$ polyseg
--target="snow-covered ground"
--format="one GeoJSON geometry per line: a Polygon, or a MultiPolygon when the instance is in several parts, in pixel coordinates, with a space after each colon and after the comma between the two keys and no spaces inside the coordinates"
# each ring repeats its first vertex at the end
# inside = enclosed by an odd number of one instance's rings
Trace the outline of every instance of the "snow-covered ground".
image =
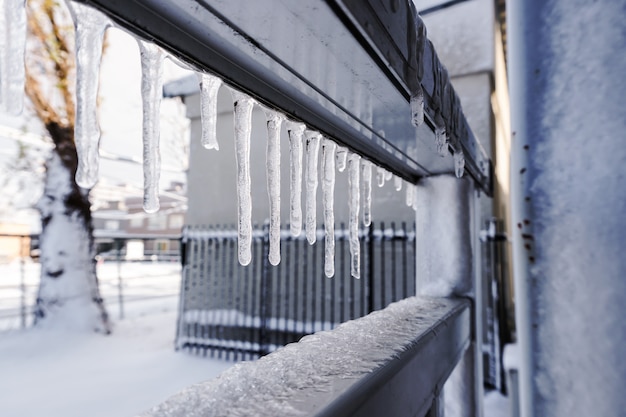
{"type": "Polygon", "coordinates": [[[175,352],[173,346],[176,316],[176,303],[168,299],[151,305],[152,310],[136,315],[129,314],[125,320],[117,320],[112,335],[85,334],[81,335],[56,332],[47,332],[35,329],[0,334],[0,415],[4,417],[31,417],[36,416],[59,417],[133,416],[158,403],[188,385],[213,378],[233,364],[228,362],[196,357],[180,352],[175,352]]]}

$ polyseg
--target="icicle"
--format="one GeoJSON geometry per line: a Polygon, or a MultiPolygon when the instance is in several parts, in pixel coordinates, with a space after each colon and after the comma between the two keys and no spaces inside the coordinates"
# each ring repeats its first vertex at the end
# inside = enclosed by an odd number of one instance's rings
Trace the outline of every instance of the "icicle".
{"type": "Polygon", "coordinates": [[[384,177],[385,181],[389,181],[391,180],[393,176],[391,172],[386,170],[384,170],[384,177]]]}
{"type": "Polygon", "coordinates": [[[241,265],[248,265],[251,261],[252,227],[251,188],[250,163],[250,144],[252,112],[254,104],[254,100],[240,92],[233,91],[234,102],[235,142],[237,169],[238,216],[238,257],[241,265]]]}
{"type": "Polygon", "coordinates": [[[312,244],[316,242],[316,228],[317,224],[316,215],[316,208],[317,204],[316,199],[318,183],[318,159],[320,142],[321,136],[319,132],[308,130],[304,132],[306,140],[306,192],[306,236],[309,243],[312,244]]]}
{"type": "Polygon", "coordinates": [[[302,156],[303,158],[302,141],[303,135],[305,128],[304,124],[289,121],[287,125],[290,143],[290,229],[293,236],[300,236],[302,225],[301,193],[302,187],[302,156]]]}
{"type": "Polygon", "coordinates": [[[324,214],[325,242],[325,273],[328,278],[333,277],[335,273],[334,265],[335,247],[334,218],[334,199],[335,177],[335,156],[336,144],[328,139],[324,139],[322,145],[323,149],[322,166],[322,187],[324,214]]]}
{"type": "Polygon", "coordinates": [[[422,87],[418,83],[418,86],[414,92],[411,96],[410,100],[411,114],[411,121],[414,126],[418,127],[423,124],[424,120],[424,96],[422,87]]]}
{"type": "Polygon", "coordinates": [[[405,201],[407,206],[412,207],[414,204],[414,188],[415,188],[413,184],[407,182],[406,185],[406,199],[405,201]]]}
{"type": "Polygon", "coordinates": [[[0,4],[2,5],[0,27],[0,50],[0,110],[15,115],[21,114],[23,107],[25,76],[25,69],[24,60],[26,36],[26,13],[24,0],[3,0],[0,4]]]}
{"type": "Polygon", "coordinates": [[[336,154],[336,162],[337,168],[339,172],[343,172],[345,170],[347,163],[348,152],[347,148],[341,147],[337,147],[336,154]]]}
{"type": "Polygon", "coordinates": [[[197,73],[198,78],[201,90],[201,113],[202,131],[201,144],[207,149],[212,149],[219,150],[219,145],[216,134],[217,110],[217,97],[219,89],[222,83],[221,79],[212,75],[204,73],[197,73]]]}
{"type": "Polygon", "coordinates": [[[447,154],[447,136],[444,119],[441,113],[438,109],[435,116],[435,140],[437,151],[441,157],[445,157],[447,154]]]}
{"type": "Polygon", "coordinates": [[[159,116],[162,91],[162,72],[164,55],[160,48],[149,42],[138,40],[141,55],[142,77],[142,82],[141,86],[143,107],[143,155],[144,189],[143,207],[146,212],[153,213],[159,209],[159,203],[158,190],[161,164],[159,147],[160,131],[160,120],[159,116]]]}
{"type": "Polygon", "coordinates": [[[378,187],[383,187],[385,183],[385,177],[386,177],[385,173],[385,169],[381,167],[377,167],[376,176],[378,187]]]}
{"type": "Polygon", "coordinates": [[[280,134],[283,117],[275,111],[267,111],[267,122],[268,136],[266,152],[267,185],[269,197],[270,217],[269,242],[269,262],[273,265],[278,265],[281,259],[280,248],[280,229],[281,225],[280,206],[280,134]]]}
{"type": "Polygon", "coordinates": [[[401,177],[395,176],[394,179],[394,186],[396,191],[400,191],[402,189],[402,185],[403,181],[401,177]]]}
{"type": "Polygon", "coordinates": [[[360,158],[357,154],[351,153],[348,158],[349,174],[349,188],[348,192],[349,210],[349,236],[351,260],[351,275],[359,280],[360,276],[360,253],[359,230],[360,187],[360,158]]]}
{"type": "Polygon", "coordinates": [[[455,150],[453,154],[453,155],[455,170],[456,177],[459,178],[463,177],[464,174],[465,162],[464,154],[462,150],[458,151],[455,150]]]}
{"type": "Polygon", "coordinates": [[[100,12],[91,7],[68,0],[67,4],[74,20],[75,30],[76,60],[76,105],[75,128],[75,140],[78,157],[78,166],[76,176],[76,182],[80,187],[91,189],[98,180],[100,131],[97,118],[97,99],[100,67],[104,35],[105,31],[111,24],[110,20],[100,12]]]}
{"type": "Polygon", "coordinates": [[[363,222],[364,226],[369,227],[371,224],[371,206],[372,184],[372,164],[368,161],[362,161],[361,165],[362,177],[362,184],[363,206],[363,222]]]}

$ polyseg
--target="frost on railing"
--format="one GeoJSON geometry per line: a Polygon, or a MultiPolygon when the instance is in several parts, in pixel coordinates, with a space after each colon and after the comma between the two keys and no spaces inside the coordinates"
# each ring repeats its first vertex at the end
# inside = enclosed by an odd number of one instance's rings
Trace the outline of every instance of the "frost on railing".
{"type": "MultiPolygon", "coordinates": [[[[415,209],[415,186],[370,161],[367,155],[360,155],[336,142],[314,128],[272,109],[264,108],[267,116],[268,140],[266,158],[270,213],[270,235],[269,262],[274,265],[280,263],[280,134],[283,125],[289,134],[290,168],[290,222],[292,235],[297,236],[302,232],[303,218],[301,203],[303,185],[305,201],[304,223],[307,240],[312,244],[317,240],[317,187],[321,178],[325,233],[325,274],[330,277],[334,275],[334,204],[335,170],[342,172],[348,167],[349,187],[348,197],[351,264],[351,274],[358,279],[360,275],[359,243],[358,239],[361,209],[364,228],[372,224],[372,185],[374,168],[378,187],[382,187],[387,181],[393,181],[395,189],[400,192],[405,181],[406,204],[415,209]],[[320,145],[322,149],[321,163],[319,158],[320,145]]],[[[79,160],[77,184],[90,189],[98,180],[98,146],[100,135],[96,113],[96,100],[103,34],[112,23],[106,16],[88,6],[67,0],[76,26],[77,81],[76,143],[79,160]]],[[[423,22],[416,16],[414,31],[408,31],[415,46],[411,52],[417,70],[410,97],[406,120],[417,128],[424,123],[426,93],[423,87],[425,52],[431,51],[433,91],[428,90],[437,150],[443,156],[452,151],[456,176],[461,177],[465,170],[465,157],[458,138],[467,135],[467,126],[460,110],[459,99],[451,85],[445,68],[438,59],[427,37],[423,22]]],[[[159,113],[162,94],[162,68],[165,51],[148,40],[139,39],[142,69],[144,192],[144,210],[151,213],[159,209],[160,152],[159,147],[159,113]]],[[[25,23],[24,0],[0,0],[2,6],[0,42],[0,101],[2,108],[13,112],[21,110],[24,72],[23,64],[25,23]]],[[[252,110],[256,104],[254,99],[231,87],[234,103],[238,209],[239,262],[244,265],[251,263],[252,206],[250,168],[250,146],[252,110]]],[[[202,145],[208,149],[220,150],[216,134],[217,112],[217,97],[223,79],[190,64],[182,63],[197,74],[201,93],[202,145]]],[[[373,118],[371,96],[361,97],[361,89],[354,89],[351,104],[365,103],[364,119],[370,125],[373,118]]],[[[373,132],[367,131],[367,137],[371,138],[373,132]]]]}

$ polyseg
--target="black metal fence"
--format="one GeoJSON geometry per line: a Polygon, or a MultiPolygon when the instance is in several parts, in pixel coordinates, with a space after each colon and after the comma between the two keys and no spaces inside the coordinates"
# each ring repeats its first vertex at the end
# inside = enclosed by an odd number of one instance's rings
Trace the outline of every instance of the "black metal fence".
{"type": "Polygon", "coordinates": [[[310,246],[304,237],[293,237],[286,229],[281,232],[281,264],[272,267],[267,259],[269,245],[267,229],[256,227],[253,234],[253,259],[250,265],[243,267],[237,261],[237,236],[235,228],[215,226],[186,227],[183,232],[183,279],[181,288],[179,320],[176,338],[176,347],[198,354],[222,357],[235,360],[254,358],[268,353],[307,334],[322,330],[329,330],[341,323],[383,308],[392,302],[415,295],[415,241],[414,226],[381,223],[361,232],[361,279],[351,278],[348,230],[342,223],[336,231],[335,277],[328,279],[324,273],[324,253],[323,230],[318,231],[318,242],[310,246]]]}

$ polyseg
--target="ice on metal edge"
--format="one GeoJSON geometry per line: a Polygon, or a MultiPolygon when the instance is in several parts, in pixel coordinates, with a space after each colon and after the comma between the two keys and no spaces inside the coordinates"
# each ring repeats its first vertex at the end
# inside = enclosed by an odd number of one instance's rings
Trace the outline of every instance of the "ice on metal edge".
{"type": "Polygon", "coordinates": [[[245,266],[251,263],[252,225],[251,182],[250,167],[250,145],[252,112],[254,104],[254,100],[248,96],[239,92],[233,91],[234,106],[235,142],[237,169],[238,220],[238,256],[240,264],[245,266]]]}
{"type": "Polygon", "coordinates": [[[201,115],[202,131],[201,142],[204,148],[209,149],[219,150],[219,145],[216,134],[217,114],[217,98],[220,86],[222,85],[222,80],[214,75],[203,73],[197,73],[201,91],[201,115]]]}
{"type": "Polygon", "coordinates": [[[302,216],[301,199],[302,185],[303,135],[305,128],[305,124],[288,121],[287,124],[290,146],[290,230],[293,236],[300,236],[302,228],[302,216]]]}
{"type": "Polygon", "coordinates": [[[25,68],[24,61],[26,41],[26,29],[27,23],[25,5],[25,0],[2,0],[0,12],[1,16],[0,37],[0,109],[13,115],[18,115],[22,113],[24,100],[25,68]]]}
{"type": "Polygon", "coordinates": [[[363,211],[363,223],[365,227],[369,227],[371,225],[371,221],[372,181],[372,163],[364,160],[361,165],[362,175],[362,181],[363,211]]]}
{"type": "Polygon", "coordinates": [[[160,138],[160,108],[163,82],[162,78],[164,54],[159,47],[149,42],[138,40],[141,58],[142,78],[141,86],[143,110],[143,126],[142,130],[143,142],[143,157],[144,187],[143,208],[148,213],[155,213],[160,208],[158,192],[161,163],[159,144],[160,138]]]}
{"type": "Polygon", "coordinates": [[[457,178],[459,178],[463,177],[464,173],[465,165],[465,161],[464,154],[462,150],[459,151],[455,150],[453,154],[454,163],[455,169],[455,174],[457,178]]]}
{"type": "Polygon", "coordinates": [[[422,87],[418,83],[418,86],[415,91],[410,98],[411,118],[411,122],[413,126],[418,127],[422,125],[424,121],[424,96],[422,87]]]}
{"type": "Polygon", "coordinates": [[[400,191],[402,188],[403,181],[401,177],[395,176],[394,177],[394,187],[396,191],[400,191]]]}
{"type": "Polygon", "coordinates": [[[348,152],[347,148],[338,146],[336,152],[336,165],[339,172],[343,172],[347,166],[347,162],[348,152]]]}
{"type": "Polygon", "coordinates": [[[335,251],[334,214],[334,199],[335,177],[335,156],[336,144],[330,140],[324,138],[322,145],[322,187],[324,214],[325,242],[325,273],[328,278],[333,277],[335,273],[334,263],[335,251]]]}
{"type": "Polygon", "coordinates": [[[76,105],[75,140],[78,157],[78,166],[76,176],[76,182],[80,187],[90,189],[98,182],[100,131],[97,116],[97,100],[99,80],[99,73],[101,61],[104,36],[105,31],[111,24],[110,20],[100,12],[91,7],[68,0],[66,2],[73,18],[75,29],[76,61],[76,105]]]}
{"type": "Polygon", "coordinates": [[[385,183],[386,177],[384,168],[381,167],[377,167],[376,172],[376,178],[378,187],[383,187],[385,183]]]}
{"type": "Polygon", "coordinates": [[[406,191],[405,198],[406,196],[405,202],[407,206],[412,207],[413,207],[414,203],[414,193],[415,189],[414,185],[407,182],[406,185],[406,191]]]}
{"type": "Polygon", "coordinates": [[[305,188],[306,196],[306,237],[309,244],[314,244],[316,240],[316,232],[317,222],[316,213],[317,203],[318,171],[318,159],[321,136],[319,132],[309,130],[305,130],[305,140],[306,168],[305,188]]]}
{"type": "Polygon", "coordinates": [[[349,185],[348,189],[349,213],[349,245],[351,257],[351,275],[359,280],[360,276],[360,256],[359,227],[360,192],[360,156],[351,152],[348,157],[348,163],[349,185]]]}
{"type": "Polygon", "coordinates": [[[267,185],[268,189],[270,212],[269,247],[269,253],[268,258],[271,265],[278,265],[281,259],[280,248],[280,229],[281,225],[280,202],[280,159],[281,155],[280,148],[280,132],[284,116],[272,110],[266,111],[267,119],[267,126],[268,134],[266,154],[267,185]]]}

